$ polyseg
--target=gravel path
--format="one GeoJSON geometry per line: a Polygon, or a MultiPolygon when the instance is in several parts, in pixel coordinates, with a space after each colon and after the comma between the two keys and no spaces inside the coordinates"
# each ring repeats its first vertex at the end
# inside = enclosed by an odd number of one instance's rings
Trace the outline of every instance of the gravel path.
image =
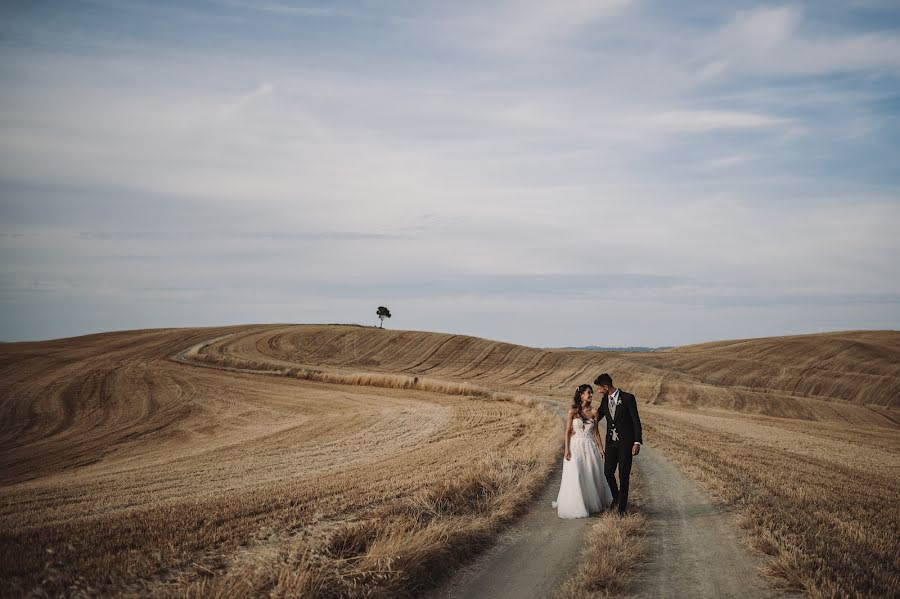
{"type": "MultiPolygon", "coordinates": [[[[560,439],[560,458],[538,500],[512,529],[500,537],[493,547],[478,558],[475,563],[455,574],[450,581],[429,595],[429,599],[459,599],[478,598],[505,599],[550,598],[574,571],[578,561],[572,557],[580,555],[584,537],[594,518],[562,520],[551,506],[558,493],[562,469],[562,439],[560,439]]],[[[545,401],[563,421],[567,411],[556,402],[545,401]]],[[[558,431],[561,437],[563,428],[561,424],[558,431]]]]}
{"type": "MultiPolygon", "coordinates": [[[[757,572],[758,561],[746,548],[730,514],[709,499],[698,485],[684,475],[658,451],[646,445],[637,459],[641,472],[641,494],[651,530],[649,556],[651,561],[637,578],[633,592],[639,597],[666,598],[766,598],[784,596],[771,590],[757,572]]],[[[586,531],[595,519],[560,520],[549,504],[557,494],[562,465],[560,460],[539,500],[512,531],[503,536],[493,548],[428,597],[433,599],[494,598],[522,599],[551,597],[574,571],[586,531]]]]}
{"type": "Polygon", "coordinates": [[[644,569],[637,582],[636,589],[638,597],[659,598],[681,597],[704,598],[762,598],[783,596],[769,588],[757,572],[759,560],[751,555],[735,525],[733,516],[711,501],[697,483],[689,479],[659,452],[647,446],[640,454],[641,491],[644,502],[644,513],[648,516],[651,534],[650,564],[644,569]]]}
{"type": "Polygon", "coordinates": [[[540,499],[514,529],[501,537],[494,547],[479,558],[476,563],[456,574],[449,583],[429,596],[434,599],[494,598],[499,599],[546,598],[551,596],[573,572],[577,562],[572,556],[579,556],[585,532],[594,519],[590,518],[567,520],[559,519],[550,504],[556,498],[561,472],[561,465],[554,469],[554,473],[540,499]]]}

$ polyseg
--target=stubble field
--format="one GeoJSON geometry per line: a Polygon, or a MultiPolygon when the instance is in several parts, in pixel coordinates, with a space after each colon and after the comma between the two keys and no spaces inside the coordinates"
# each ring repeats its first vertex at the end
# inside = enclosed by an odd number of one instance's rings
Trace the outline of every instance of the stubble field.
{"type": "Polygon", "coordinates": [[[318,383],[275,376],[220,371],[172,362],[168,356],[193,342],[225,331],[152,331],[111,334],[44,344],[4,346],[1,485],[2,585],[4,596],[31,593],[229,596],[270,593],[276,596],[411,593],[434,572],[439,573],[513,517],[541,481],[556,446],[545,430],[559,422],[548,413],[521,403],[422,391],[318,383]]]}
{"type": "Polygon", "coordinates": [[[641,402],[646,442],[661,448],[737,512],[768,560],[772,581],[812,596],[899,595],[900,515],[900,333],[858,332],[707,344],[643,354],[534,349],[465,336],[325,325],[249,325],[236,327],[121,332],[48,342],[0,345],[0,483],[2,538],[0,584],[5,596],[26,592],[235,596],[243,594],[411,594],[512,520],[543,482],[559,451],[560,421],[521,396],[567,402],[575,386],[606,370],[641,402]]]}
{"type": "Polygon", "coordinates": [[[656,446],[666,451],[686,474],[704,483],[711,493],[734,509],[756,548],[769,557],[765,569],[779,588],[800,592],[809,597],[900,597],[900,435],[896,429],[872,428],[829,422],[787,421],[768,417],[720,413],[697,413],[667,408],[650,408],[644,418],[646,434],[656,446]]]}

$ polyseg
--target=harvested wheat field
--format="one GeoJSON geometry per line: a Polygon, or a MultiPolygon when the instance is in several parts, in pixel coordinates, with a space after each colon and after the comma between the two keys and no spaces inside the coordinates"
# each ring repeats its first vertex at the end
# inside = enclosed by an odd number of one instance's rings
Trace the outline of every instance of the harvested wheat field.
{"type": "Polygon", "coordinates": [[[281,368],[296,367],[352,373],[388,373],[467,383],[543,396],[559,396],[583,382],[591,382],[602,369],[616,374],[616,383],[635,394],[643,402],[709,408],[813,420],[824,420],[893,427],[900,423],[900,333],[888,331],[850,332],[711,343],[646,353],[626,353],[536,349],[467,336],[407,331],[377,331],[364,327],[306,325],[251,331],[220,340],[199,353],[211,362],[251,364],[281,368]]]}
{"type": "Polygon", "coordinates": [[[3,345],[1,554],[3,595],[25,594],[276,595],[410,594],[429,577],[486,540],[516,513],[544,478],[558,441],[544,432],[559,421],[547,412],[521,403],[423,391],[327,384],[278,377],[201,368],[172,361],[168,357],[202,340],[228,333],[229,329],[118,332],[52,342],[3,345]]]}
{"type": "Polygon", "coordinates": [[[899,594],[900,515],[900,332],[860,332],[715,343],[644,354],[535,349],[465,336],[332,325],[248,325],[233,327],[118,332],[45,342],[0,345],[0,482],[2,538],[0,585],[4,595],[63,594],[231,596],[254,595],[367,596],[415,594],[487,542],[527,506],[559,456],[560,421],[528,398],[569,402],[571,388],[607,370],[642,402],[647,443],[662,450],[740,514],[746,528],[766,555],[771,582],[815,596],[882,596],[899,594]]]}
{"type": "Polygon", "coordinates": [[[704,483],[710,491],[735,509],[757,549],[771,557],[765,567],[779,587],[814,597],[895,597],[900,595],[900,430],[824,422],[789,421],[767,417],[716,413],[688,412],[666,408],[645,409],[644,423],[647,437],[658,447],[666,451],[687,474],[704,483]]]}
{"type": "Polygon", "coordinates": [[[740,514],[757,547],[769,556],[767,571],[774,585],[816,596],[884,596],[900,594],[900,362],[900,332],[866,331],[710,343],[645,354],[535,349],[462,336],[384,330],[378,342],[369,344],[365,328],[309,326],[235,335],[200,350],[201,360],[224,363],[242,358],[247,366],[308,368],[300,376],[316,376],[316,365],[352,377],[354,372],[386,372],[476,384],[489,388],[538,396],[565,397],[565,391],[605,370],[613,373],[617,384],[632,392],[645,404],[646,442],[659,447],[740,514]]]}

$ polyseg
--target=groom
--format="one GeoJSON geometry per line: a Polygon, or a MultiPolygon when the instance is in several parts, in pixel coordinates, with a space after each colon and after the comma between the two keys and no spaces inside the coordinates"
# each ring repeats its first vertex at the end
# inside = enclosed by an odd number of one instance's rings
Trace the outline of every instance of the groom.
{"type": "Polygon", "coordinates": [[[607,429],[604,472],[613,496],[614,503],[618,502],[618,509],[620,516],[626,513],[632,457],[638,455],[642,444],[642,431],[635,396],[615,387],[609,374],[603,373],[594,380],[594,385],[604,393],[599,410],[598,420],[607,417],[607,429]],[[619,486],[616,481],[615,473],[617,466],[619,471],[619,486]]]}

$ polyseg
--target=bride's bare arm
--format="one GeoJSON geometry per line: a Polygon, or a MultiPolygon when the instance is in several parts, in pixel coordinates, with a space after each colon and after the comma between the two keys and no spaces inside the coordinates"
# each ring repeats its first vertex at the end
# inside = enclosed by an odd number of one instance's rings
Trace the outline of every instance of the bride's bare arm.
{"type": "Polygon", "coordinates": [[[567,415],[565,435],[565,459],[569,460],[571,456],[570,449],[570,438],[573,431],[573,420],[575,412],[573,408],[569,408],[567,415]]]}
{"type": "Polygon", "coordinates": [[[601,436],[599,430],[599,409],[592,409],[592,417],[595,423],[594,430],[594,435],[600,451],[601,457],[604,457],[604,450],[601,436]]]}

